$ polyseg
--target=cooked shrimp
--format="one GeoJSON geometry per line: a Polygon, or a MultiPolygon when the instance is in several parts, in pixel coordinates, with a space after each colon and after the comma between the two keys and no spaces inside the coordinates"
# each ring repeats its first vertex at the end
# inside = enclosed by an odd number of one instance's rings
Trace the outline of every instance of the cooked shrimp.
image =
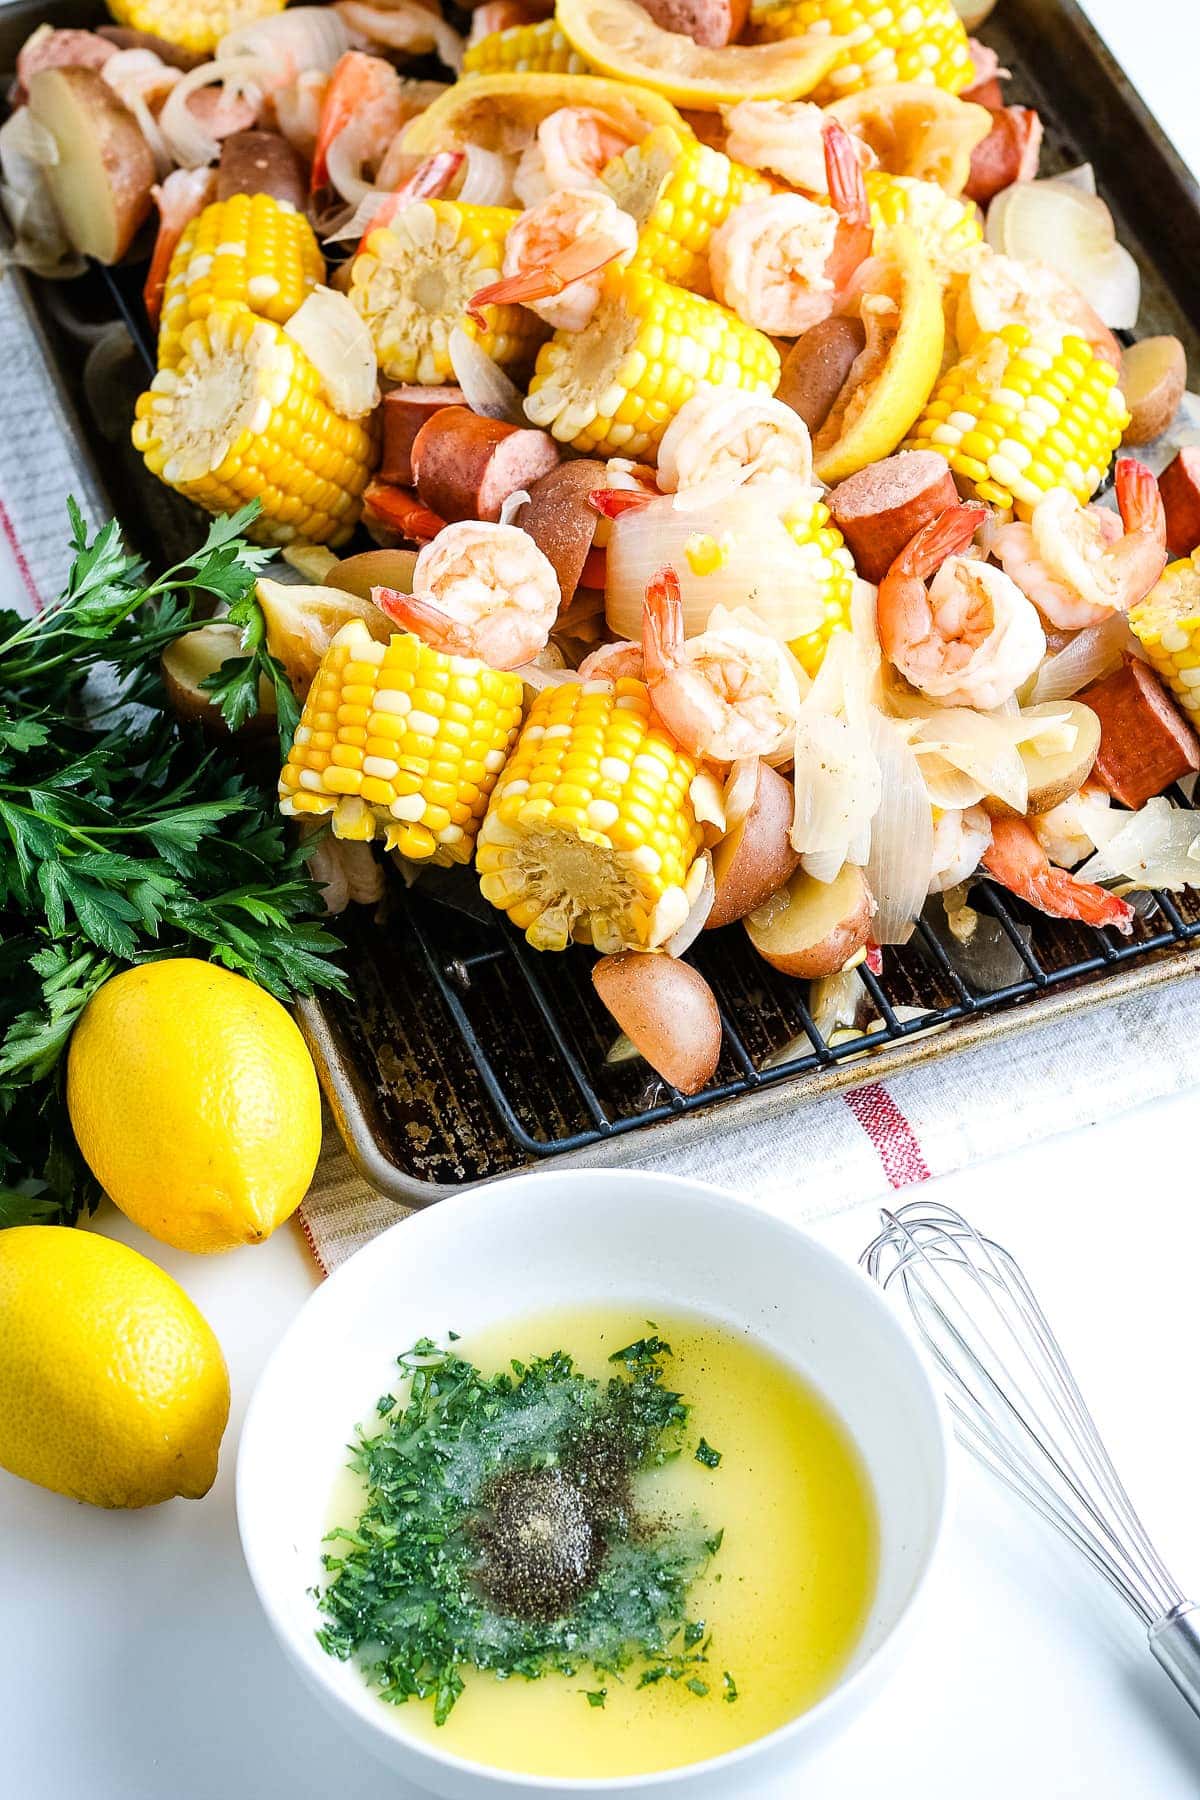
{"type": "Polygon", "coordinates": [[[371,231],[387,226],[402,209],[418,201],[435,198],[445,193],[454,181],[467,156],[464,151],[446,151],[435,153],[419,162],[409,175],[390,192],[379,192],[377,204],[370,204],[364,199],[351,222],[361,242],[371,231]]]}
{"type": "Polygon", "coordinates": [[[511,669],[533,660],[546,645],[559,608],[560,590],[553,566],[525,532],[515,527],[490,523],[462,522],[449,525],[419,552],[413,573],[413,595],[400,594],[384,588],[373,589],[372,598],[389,616],[437,649],[462,656],[476,657],[496,669],[511,669]]]}
{"type": "Polygon", "coordinates": [[[800,707],[799,686],[785,646],[752,626],[753,615],[715,607],[704,632],[686,641],[682,600],[677,576],[669,566],[659,571],[647,588],[643,618],[643,652],[646,680],[658,715],[683,748],[693,755],[724,764],[755,755],[769,759],[790,755],[800,707]]]}
{"type": "Polygon", "coordinates": [[[587,325],[599,301],[603,270],[617,259],[633,255],[639,234],[635,221],[618,207],[610,195],[588,189],[566,188],[525,211],[508,232],[503,257],[503,279],[476,292],[468,307],[473,316],[485,305],[522,303],[554,328],[578,332],[587,325]]]}
{"type": "Polygon", "coordinates": [[[390,64],[358,50],[348,51],[338,60],[328,81],[321,108],[312,160],[311,192],[316,193],[329,182],[328,154],[335,140],[345,132],[350,132],[357,161],[380,163],[402,122],[400,78],[390,64]]]}
{"type": "MultiPolygon", "coordinates": [[[[793,187],[824,199],[830,194],[822,127],[828,122],[822,108],[808,101],[742,101],[721,110],[728,136],[723,147],[727,156],[744,165],[774,174],[793,187]]],[[[865,141],[851,138],[852,150],[864,169],[875,166],[877,159],[865,141]]]]}
{"type": "Polygon", "coordinates": [[[484,0],[484,4],[477,6],[472,12],[470,29],[466,42],[468,48],[500,31],[538,22],[552,16],[553,8],[542,0],[484,0]]]}
{"type": "Polygon", "coordinates": [[[309,69],[301,72],[294,80],[275,90],[272,96],[277,128],[302,158],[310,162],[314,156],[322,109],[329,81],[328,75],[320,69],[309,69]]]}
{"type": "Polygon", "coordinates": [[[582,680],[601,679],[615,680],[626,678],[645,679],[645,667],[642,646],[624,639],[599,645],[578,664],[578,674],[582,680]]]}
{"type": "Polygon", "coordinates": [[[978,805],[962,810],[934,809],[933,838],[933,863],[929,887],[930,894],[944,892],[965,882],[975,873],[992,839],[992,823],[983,806],[978,805]]]}
{"type": "Polygon", "coordinates": [[[1110,794],[1096,782],[1088,781],[1074,794],[1046,813],[1030,817],[1029,823],[1041,848],[1050,861],[1062,868],[1072,869],[1085,860],[1111,836],[1125,815],[1112,813],[1110,794]]]}
{"type": "Polygon", "coordinates": [[[659,448],[658,483],[665,492],[683,492],[708,483],[748,485],[769,481],[785,481],[805,488],[812,484],[812,446],[807,426],[793,409],[772,398],[730,388],[701,385],[679,411],[666,430],[659,448]]]}
{"type": "Polygon", "coordinates": [[[152,326],[157,327],[160,316],[165,285],[173,253],[184,230],[214,197],[216,190],[216,171],[208,167],[194,169],[176,169],[150,191],[158,208],[160,221],[150,264],[143,290],[143,298],[147,316],[152,326]]]}
{"type": "Polygon", "coordinates": [[[620,155],[635,141],[605,113],[586,107],[562,107],[540,121],[534,141],[523,150],[512,185],[523,207],[532,207],[565,188],[598,190],[601,171],[615,157],[620,155]]]}
{"type": "Polygon", "coordinates": [[[1035,336],[1059,340],[1068,335],[1081,336],[1099,356],[1120,370],[1122,350],[1117,339],[1078,290],[1054,268],[1037,261],[1016,260],[981,246],[976,251],[958,300],[958,334],[965,346],[978,335],[993,335],[1009,324],[1025,325],[1035,336]]]}
{"type": "Polygon", "coordinates": [[[878,637],[885,655],[912,685],[942,704],[991,710],[1005,703],[1042,662],[1047,645],[1037,610],[1008,575],[974,557],[963,556],[983,515],[979,506],[952,506],[920,530],[892,565],[879,588],[877,602],[878,637]]]}
{"type": "Polygon", "coordinates": [[[1063,869],[1052,866],[1027,820],[1013,817],[994,819],[992,843],[982,858],[985,870],[1006,888],[1042,912],[1062,918],[1076,919],[1095,926],[1112,926],[1126,936],[1132,932],[1133,910],[1123,899],[1094,884],[1078,881],[1063,869]]]}
{"type": "Polygon", "coordinates": [[[1165,516],[1156,479],[1149,469],[1130,457],[1118,462],[1115,481],[1120,521],[1107,508],[1082,506],[1066,489],[1053,489],[1038,502],[1028,524],[1017,522],[999,528],[991,548],[1003,567],[1053,627],[1065,631],[1081,630],[1102,623],[1115,612],[1126,612],[1151,590],[1167,563],[1165,516]]]}
{"type": "Polygon", "coordinates": [[[712,238],[709,251],[710,272],[716,297],[748,324],[774,336],[797,337],[832,313],[842,291],[871,252],[872,231],[862,169],[851,138],[836,121],[826,120],[823,137],[831,205],[821,204],[794,193],[780,193],[736,207],[712,238]]]}

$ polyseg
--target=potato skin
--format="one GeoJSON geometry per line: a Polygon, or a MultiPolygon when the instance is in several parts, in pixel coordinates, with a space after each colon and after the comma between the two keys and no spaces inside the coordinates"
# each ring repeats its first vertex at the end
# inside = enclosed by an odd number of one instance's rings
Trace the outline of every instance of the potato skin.
{"type": "Polygon", "coordinates": [[[786,884],[798,865],[799,857],[791,845],[789,834],[794,808],[792,784],[767,764],[759,763],[755,796],[744,819],[713,849],[716,896],[704,929],[715,929],[745,917],[786,884]]]}
{"type": "Polygon", "coordinates": [[[706,981],[691,965],[661,952],[628,951],[601,957],[592,969],[593,986],[600,1000],[648,1063],[680,1092],[691,1096],[707,1085],[715,1072],[720,1058],[722,1028],[716,1001],[706,981]]]}
{"type": "Polygon", "coordinates": [[[32,116],[49,130],[58,145],[59,162],[46,172],[50,189],[72,244],[80,252],[108,265],[121,260],[151,209],[151,189],[155,180],[154,157],[134,118],[94,68],[64,67],[43,69],[29,78],[29,104],[32,116]]]}
{"type": "Polygon", "coordinates": [[[836,973],[867,943],[875,907],[862,871],[848,864],[832,884],[822,884],[798,870],[788,885],[790,903],[787,912],[764,926],[751,914],[743,921],[754,948],[769,964],[783,974],[803,979],[816,979],[836,973]],[[828,913],[832,887],[845,888],[837,897],[840,909],[832,925],[819,915],[828,913]]]}

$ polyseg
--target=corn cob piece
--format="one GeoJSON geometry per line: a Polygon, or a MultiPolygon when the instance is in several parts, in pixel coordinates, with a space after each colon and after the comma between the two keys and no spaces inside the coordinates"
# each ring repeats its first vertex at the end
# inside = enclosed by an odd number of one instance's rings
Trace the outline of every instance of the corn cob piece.
{"type": "Polygon", "coordinates": [[[810,678],[817,673],[831,637],[838,631],[850,629],[855,567],[853,559],[839,530],[830,521],[830,510],[816,497],[787,512],[784,521],[789,533],[804,555],[804,572],[797,581],[806,581],[821,594],[825,616],[819,626],[802,637],[792,640],[789,647],[810,678]]]}
{"type": "Polygon", "coordinates": [[[972,203],[952,196],[934,182],[887,174],[884,170],[868,170],[865,177],[872,224],[877,230],[904,224],[911,229],[942,286],[963,270],[971,255],[983,241],[983,227],[978,208],[972,203]]]}
{"type": "Polygon", "coordinates": [[[710,239],[735,207],[745,201],[771,194],[773,185],[760,174],[690,136],[663,125],[609,163],[602,176],[603,184],[623,211],[632,216],[639,229],[639,244],[630,265],[697,293],[712,295],[707,256],[710,239]]]}
{"type": "Polygon", "coordinates": [[[655,451],[667,425],[700,384],[733,386],[749,392],[772,393],[779,379],[780,357],[771,341],[715,302],[662,282],[642,270],[609,270],[594,315],[584,331],[559,331],[540,350],[525,409],[530,420],[583,454],[643,456],[655,451]]]}
{"type": "Polygon", "coordinates": [[[178,366],[161,370],[138,400],[132,438],[154,475],[213,513],[231,511],[256,498],[262,509],[248,533],[262,543],[283,544],[297,539],[337,545],[351,535],[373,458],[373,434],[364,424],[339,417],[325,402],[317,370],[279,327],[234,302],[222,302],[183,329],[178,366]]]}
{"type": "Polygon", "coordinates": [[[1152,668],[1170,690],[1194,727],[1200,730],[1200,549],[1187,557],[1170,563],[1148,596],[1129,610],[1128,623],[1143,647],[1152,668]]]}
{"type": "Polygon", "coordinates": [[[961,491],[1027,519],[1037,501],[1053,487],[1067,488],[1083,504],[1100,486],[1129,419],[1115,370],[1078,337],[1065,337],[1061,343],[1033,338],[1026,327],[1013,325],[984,338],[941,379],[902,449],[934,449],[947,458],[961,491]]]}
{"type": "Polygon", "coordinates": [[[238,301],[260,316],[285,324],[311,290],[325,281],[325,264],[313,229],[302,215],[267,194],[237,195],[211,204],[185,228],[172,257],[164,291],[158,346],[158,367],[174,368],[180,359],[182,331],[192,320],[204,317],[217,301],[238,301]]]}
{"type": "Polygon", "coordinates": [[[975,76],[966,31],[951,0],[759,0],[751,9],[751,37],[759,43],[806,35],[844,39],[844,49],[809,99],[824,105],[855,91],[886,84],[924,82],[956,94],[970,86],[975,76]]]}
{"type": "Polygon", "coordinates": [[[479,836],[476,858],[484,897],[509,915],[535,949],[564,949],[571,940],[590,943],[603,952],[660,946],[685,920],[703,879],[702,835],[688,794],[697,768],[653,717],[647,687],[636,679],[566,683],[539,693],[495,790],[479,836]]]}
{"type": "Polygon", "coordinates": [[[505,238],[520,213],[512,209],[436,200],[409,205],[385,228],[371,232],[351,265],[349,297],[370,328],[382,373],[398,382],[437,386],[455,381],[448,345],[451,332],[459,326],[502,367],[529,365],[547,330],[536,316],[518,304],[483,307],[488,327],[483,331],[467,312],[472,294],[500,277],[505,238]]]}
{"type": "Polygon", "coordinates": [[[496,780],[518,733],[525,689],[519,676],[431,648],[409,632],[396,633],[386,645],[374,640],[362,620],[340,628],[325,654],[310,689],[279,784],[280,809],[289,816],[330,816],[334,836],[366,841],[378,837],[408,859],[446,865],[468,862],[496,780]]]}
{"type": "Polygon", "coordinates": [[[586,74],[590,66],[573,48],[554,20],[550,19],[491,32],[465,50],[462,76],[501,74],[534,73],[586,74]]]}
{"type": "Polygon", "coordinates": [[[212,51],[224,36],[238,28],[282,10],[286,0],[187,0],[108,0],[108,10],[115,22],[159,37],[186,50],[200,53],[212,51]]]}

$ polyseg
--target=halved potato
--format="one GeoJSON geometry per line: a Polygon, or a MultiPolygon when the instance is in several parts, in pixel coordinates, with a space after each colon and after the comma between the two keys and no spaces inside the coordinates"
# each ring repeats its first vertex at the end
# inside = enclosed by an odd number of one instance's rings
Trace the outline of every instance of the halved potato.
{"type": "Polygon", "coordinates": [[[717,1003],[705,979],[689,964],[663,953],[631,951],[601,957],[592,969],[593,986],[602,1003],[648,1063],[683,1094],[693,1094],[709,1083],[719,1063],[722,1030],[717,1003]]]}
{"type": "Polygon", "coordinates": [[[712,854],[716,891],[705,929],[714,929],[742,918],[759,907],[788,882],[800,859],[789,838],[794,808],[792,784],[761,760],[757,767],[756,787],[747,812],[715,847],[712,854]]]}
{"type": "Polygon", "coordinates": [[[1099,750],[1101,735],[1100,719],[1089,707],[1079,701],[1066,700],[1043,703],[1023,709],[1024,718],[1053,718],[1068,713],[1076,734],[1073,749],[1047,755],[1040,754],[1034,742],[1026,742],[1018,748],[1029,782],[1028,815],[1038,815],[1050,810],[1077,792],[1090,775],[1099,750]]]}
{"type": "Polygon", "coordinates": [[[753,946],[767,962],[784,974],[811,980],[838,972],[867,942],[875,907],[862,870],[853,864],[846,864],[832,883],[821,883],[799,869],[784,888],[743,920],[753,946]]]}
{"type": "Polygon", "coordinates": [[[301,699],[305,697],[323,657],[337,631],[350,621],[361,620],[375,640],[386,644],[396,629],[386,615],[367,597],[329,585],[307,586],[262,579],[256,584],[256,593],[266,621],[268,649],[283,665],[293,689],[301,699]]]}
{"type": "MultiPolygon", "coordinates": [[[[169,702],[176,715],[184,722],[200,724],[212,736],[228,736],[228,728],[218,706],[201,684],[225,662],[245,655],[240,628],[228,623],[217,621],[182,635],[169,645],[161,659],[161,671],[169,702]]],[[[274,689],[266,678],[260,678],[258,691],[259,711],[243,728],[251,733],[273,727],[276,708],[274,689]]]]}
{"type": "Polygon", "coordinates": [[[56,67],[37,70],[27,81],[30,116],[49,131],[57,146],[58,161],[46,170],[47,182],[71,244],[82,254],[109,265],[121,260],[151,208],[151,190],[156,178],[154,157],[135,119],[94,67],[56,67]]]}
{"type": "Polygon", "coordinates": [[[411,593],[413,573],[417,557],[416,551],[395,548],[385,549],[381,548],[340,559],[324,578],[325,584],[354,595],[365,601],[370,601],[372,587],[385,586],[404,593],[411,593]]]}

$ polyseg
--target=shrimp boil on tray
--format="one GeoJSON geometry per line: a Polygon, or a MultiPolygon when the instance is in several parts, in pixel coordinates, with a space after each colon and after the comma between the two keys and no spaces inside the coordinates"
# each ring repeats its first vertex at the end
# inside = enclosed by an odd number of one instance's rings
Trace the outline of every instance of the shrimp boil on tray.
{"type": "MultiPolygon", "coordinates": [[[[681,10],[689,30],[638,32],[636,8],[605,41],[601,74],[588,8],[504,0],[477,9],[466,44],[430,0],[302,6],[199,7],[182,43],[167,0],[141,0],[137,47],[96,32],[39,30],[24,47],[0,161],[19,262],[66,279],[84,254],[115,262],[160,222],[145,288],[159,369],[138,402],[132,440],[155,476],[210,513],[258,502],[252,533],[312,585],[263,584],[267,635],[303,706],[278,789],[285,816],[401,858],[409,883],[429,864],[452,867],[537,948],[680,957],[708,924],[738,930],[788,979],[879,973],[934,908],[962,929],[969,896],[1127,935],[1144,889],[1178,887],[1188,808],[1177,785],[1200,767],[1200,489],[1193,452],[1172,460],[1187,363],[1174,339],[1122,350],[1139,311],[1138,271],[1087,171],[1068,182],[1041,176],[1042,126],[1033,108],[1008,103],[996,52],[967,39],[950,0],[916,0],[900,36],[867,4],[853,42],[820,33],[845,2],[681,10]]],[[[359,879],[331,885],[343,902],[379,891],[359,879]]]]}

